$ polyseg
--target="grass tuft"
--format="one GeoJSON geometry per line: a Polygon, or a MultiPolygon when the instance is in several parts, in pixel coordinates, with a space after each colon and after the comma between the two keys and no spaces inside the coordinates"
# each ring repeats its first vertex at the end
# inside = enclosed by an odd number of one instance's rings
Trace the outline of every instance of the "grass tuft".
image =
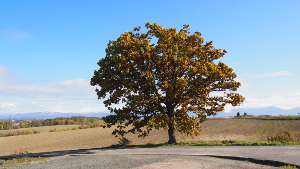
{"type": "Polygon", "coordinates": [[[0,159],[0,167],[9,167],[21,165],[28,164],[32,162],[38,161],[42,161],[47,160],[51,158],[54,158],[52,157],[18,157],[16,158],[0,159]]]}
{"type": "Polygon", "coordinates": [[[289,165],[285,166],[278,167],[281,169],[297,169],[297,167],[289,165]]]}

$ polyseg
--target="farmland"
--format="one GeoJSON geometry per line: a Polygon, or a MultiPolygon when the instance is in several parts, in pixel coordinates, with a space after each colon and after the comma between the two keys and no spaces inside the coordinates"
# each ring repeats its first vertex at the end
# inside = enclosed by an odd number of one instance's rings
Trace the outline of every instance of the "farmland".
{"type": "MultiPolygon", "coordinates": [[[[118,143],[118,138],[115,138],[111,133],[115,127],[102,129],[101,127],[95,128],[55,132],[46,132],[52,129],[60,127],[61,128],[75,127],[77,126],[64,125],[60,126],[52,126],[36,127],[33,129],[41,131],[37,134],[4,137],[0,137],[0,156],[16,154],[41,152],[58,151],[66,150],[83,149],[107,147],[118,143]]],[[[182,134],[176,133],[178,142],[214,141],[230,140],[243,141],[267,141],[267,136],[272,133],[274,134],[282,132],[286,130],[293,132],[296,134],[300,134],[300,124],[299,120],[266,120],[244,119],[233,119],[218,118],[214,119],[209,119],[202,124],[203,131],[201,135],[193,139],[182,134]]],[[[161,130],[153,130],[147,138],[137,138],[137,135],[130,134],[126,136],[131,142],[131,144],[162,143],[167,142],[168,137],[167,135],[167,131],[161,130]]],[[[0,132],[7,132],[11,130],[4,130],[0,132]]]]}

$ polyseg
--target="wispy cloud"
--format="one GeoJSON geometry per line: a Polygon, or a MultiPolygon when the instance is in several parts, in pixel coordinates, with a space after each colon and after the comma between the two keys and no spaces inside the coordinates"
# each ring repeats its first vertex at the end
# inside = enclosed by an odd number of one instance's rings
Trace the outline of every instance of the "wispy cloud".
{"type": "Polygon", "coordinates": [[[3,30],[1,31],[1,35],[6,39],[11,41],[15,41],[30,40],[34,37],[29,33],[25,31],[21,30],[12,30],[8,29],[10,30],[3,30]]]}
{"type": "Polygon", "coordinates": [[[225,112],[230,112],[234,109],[241,108],[262,108],[266,107],[273,106],[283,109],[290,109],[295,108],[300,106],[296,100],[300,100],[300,94],[299,92],[297,93],[284,93],[286,94],[279,93],[267,94],[263,95],[259,95],[247,96],[245,101],[239,106],[235,106],[227,105],[225,107],[225,112]]]}
{"type": "Polygon", "coordinates": [[[246,99],[242,105],[246,108],[261,108],[271,106],[275,106],[284,109],[289,109],[297,107],[299,107],[299,102],[296,101],[299,100],[300,100],[300,93],[298,92],[294,93],[273,93],[262,95],[255,95],[246,97],[246,99]]]}
{"type": "Polygon", "coordinates": [[[90,86],[88,79],[74,79],[62,81],[54,83],[42,84],[27,83],[23,83],[18,77],[12,74],[6,66],[0,64],[0,100],[3,102],[0,102],[0,114],[13,114],[33,112],[61,112],[65,113],[70,112],[79,112],[83,113],[100,112],[105,112],[109,111],[105,107],[102,102],[98,100],[95,91],[95,87],[90,86]]]}
{"type": "Polygon", "coordinates": [[[0,108],[5,109],[13,109],[17,108],[17,107],[16,103],[7,102],[3,102],[1,103],[0,104],[0,108]]]}
{"type": "Polygon", "coordinates": [[[269,77],[284,76],[293,75],[293,73],[286,71],[278,71],[274,72],[268,73],[259,74],[245,73],[241,75],[245,78],[246,76],[246,78],[251,77],[265,77],[263,78],[269,77]]]}
{"type": "Polygon", "coordinates": [[[1,65],[0,66],[0,95],[12,96],[31,97],[35,97],[39,98],[43,97],[47,98],[51,97],[64,96],[68,97],[69,96],[88,96],[95,95],[95,87],[90,86],[90,84],[89,80],[85,79],[73,79],[64,81],[56,82],[58,83],[40,84],[33,84],[23,83],[19,80],[12,74],[9,71],[5,66],[1,65]]]}
{"type": "Polygon", "coordinates": [[[268,77],[281,76],[292,75],[292,73],[285,71],[276,71],[278,72],[268,73],[264,74],[254,75],[254,77],[268,77]]]}

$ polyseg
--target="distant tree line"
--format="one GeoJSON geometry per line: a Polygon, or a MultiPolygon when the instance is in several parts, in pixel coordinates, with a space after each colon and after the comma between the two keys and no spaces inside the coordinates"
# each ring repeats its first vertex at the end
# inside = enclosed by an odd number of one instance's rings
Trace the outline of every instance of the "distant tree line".
{"type": "MultiPolygon", "coordinates": [[[[236,117],[239,118],[241,118],[242,117],[240,113],[238,111],[236,117]]],[[[247,117],[249,115],[245,112],[244,111],[243,117],[247,117]]]]}
{"type": "Polygon", "coordinates": [[[281,116],[283,115],[278,116],[266,115],[261,115],[259,116],[251,117],[251,119],[264,120],[300,120],[300,116],[295,115],[281,116]]]}
{"type": "Polygon", "coordinates": [[[300,116],[298,115],[290,115],[286,116],[280,115],[280,116],[264,115],[255,116],[253,115],[249,115],[246,113],[245,112],[242,116],[239,112],[236,113],[238,114],[234,117],[238,119],[243,118],[250,119],[265,120],[300,120],[300,116]]]}
{"type": "Polygon", "coordinates": [[[96,117],[95,117],[73,116],[71,117],[58,117],[54,119],[36,120],[25,120],[17,121],[13,122],[8,120],[4,121],[0,121],[0,130],[18,129],[20,128],[39,127],[45,126],[62,125],[89,125],[99,121],[103,119],[96,117]]]}

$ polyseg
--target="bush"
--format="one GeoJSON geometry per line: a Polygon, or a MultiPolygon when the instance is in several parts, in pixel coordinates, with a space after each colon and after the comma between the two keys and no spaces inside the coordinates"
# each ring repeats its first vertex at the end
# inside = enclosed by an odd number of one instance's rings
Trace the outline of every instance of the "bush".
{"type": "Polygon", "coordinates": [[[1,165],[5,164],[5,160],[1,159],[0,160],[0,165],[1,165]]]}
{"type": "Polygon", "coordinates": [[[23,135],[34,134],[41,133],[37,130],[31,129],[28,129],[24,130],[19,130],[10,132],[6,134],[1,135],[3,136],[12,136],[23,135]]]}
{"type": "Polygon", "coordinates": [[[13,125],[13,129],[19,129],[21,127],[18,125],[13,125]]]}
{"type": "Polygon", "coordinates": [[[269,142],[282,142],[280,143],[289,142],[299,142],[300,140],[300,134],[296,134],[293,132],[286,130],[282,133],[276,134],[271,134],[267,136],[268,143],[269,142]]]}
{"type": "Polygon", "coordinates": [[[39,127],[43,126],[41,121],[39,120],[32,120],[31,123],[31,127],[39,127]]]}
{"type": "Polygon", "coordinates": [[[235,141],[231,140],[222,140],[222,143],[226,145],[229,144],[235,143],[235,141]]]}
{"type": "Polygon", "coordinates": [[[102,127],[103,127],[107,124],[99,123],[92,123],[94,124],[87,125],[83,125],[79,126],[79,129],[84,129],[91,128],[102,127]]]}
{"type": "Polygon", "coordinates": [[[79,128],[70,128],[62,129],[58,129],[54,128],[56,129],[50,129],[49,132],[54,132],[67,131],[72,130],[76,130],[79,128]]]}
{"type": "Polygon", "coordinates": [[[28,122],[21,122],[19,126],[21,127],[19,128],[28,128],[29,126],[28,122]]]}

